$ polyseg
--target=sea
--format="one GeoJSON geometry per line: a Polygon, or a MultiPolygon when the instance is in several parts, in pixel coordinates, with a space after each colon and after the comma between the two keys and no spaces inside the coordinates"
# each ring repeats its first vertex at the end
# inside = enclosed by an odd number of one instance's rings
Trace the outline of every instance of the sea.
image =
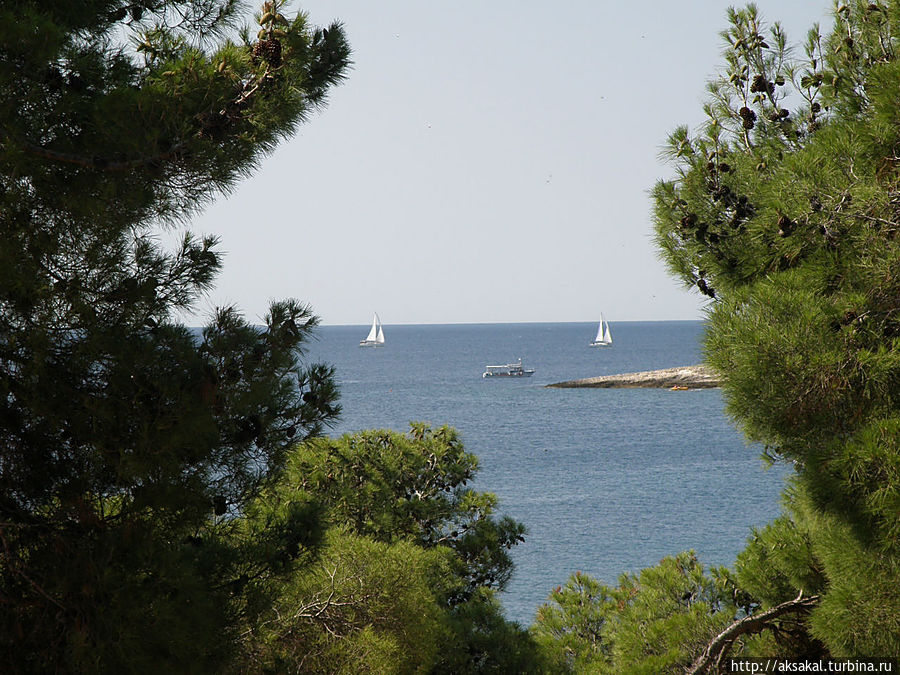
{"type": "Polygon", "coordinates": [[[703,322],[611,322],[613,346],[589,348],[598,327],[593,323],[385,325],[385,347],[359,347],[369,326],[324,326],[317,329],[306,359],[335,366],[344,413],[329,435],[379,428],[407,431],[411,421],[456,427],[467,450],[479,456],[479,472],[473,488],[498,495],[501,513],[526,524],[526,541],[511,550],[516,572],[501,597],[507,617],[527,627],[550,592],[579,570],[613,586],[623,572],[635,573],[681,551],[694,550],[703,565],[731,566],[754,527],[762,527],[780,513],[780,494],[790,470],[780,465],[769,467],[761,460],[761,448],[747,443],[725,414],[721,390],[609,389],[555,389],[545,385],[572,379],[698,364],[702,359],[703,322]],[[536,372],[528,378],[482,378],[485,367],[519,360],[536,372]]]}

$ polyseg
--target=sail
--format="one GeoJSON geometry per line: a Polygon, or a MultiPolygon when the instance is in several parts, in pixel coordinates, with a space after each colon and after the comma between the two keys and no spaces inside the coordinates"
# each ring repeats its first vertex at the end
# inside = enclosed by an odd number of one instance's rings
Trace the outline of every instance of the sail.
{"type": "Polygon", "coordinates": [[[378,317],[376,312],[373,318],[373,322],[370,330],[367,336],[364,341],[367,342],[375,342],[376,340],[379,323],[378,317]]]}
{"type": "Polygon", "coordinates": [[[601,313],[596,336],[590,345],[597,347],[612,345],[612,340],[608,321],[604,320],[602,313],[601,313]]]}
{"type": "Polygon", "coordinates": [[[384,344],[385,340],[384,335],[383,328],[379,320],[377,331],[377,335],[375,339],[376,343],[380,344],[384,344]]]}
{"type": "Polygon", "coordinates": [[[598,327],[597,333],[594,342],[600,342],[605,340],[604,335],[604,322],[601,313],[601,318],[598,327]]]}

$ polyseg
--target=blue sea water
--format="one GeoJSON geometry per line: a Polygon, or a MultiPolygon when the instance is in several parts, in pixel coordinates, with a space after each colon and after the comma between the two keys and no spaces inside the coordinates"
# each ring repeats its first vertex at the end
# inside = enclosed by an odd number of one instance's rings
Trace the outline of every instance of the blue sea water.
{"type": "Polygon", "coordinates": [[[458,428],[466,448],[479,457],[480,469],[475,488],[498,494],[502,512],[524,523],[529,530],[525,542],[513,550],[516,572],[502,598],[508,617],[529,626],[539,605],[577,569],[613,585],[620,574],[656,564],[662,557],[693,548],[705,565],[731,565],[753,526],[763,526],[779,513],[779,497],[787,469],[764,467],[758,447],[748,446],[726,417],[720,390],[673,391],[652,389],[549,389],[544,385],[570,379],[696,364],[701,361],[702,322],[613,322],[613,347],[589,348],[597,324],[565,323],[416,325],[385,326],[386,347],[359,348],[368,326],[328,326],[319,328],[307,357],[335,365],[344,414],[331,435],[372,428],[407,431],[412,420],[458,428]],[[537,372],[530,378],[481,378],[485,366],[519,359],[537,372]]]}

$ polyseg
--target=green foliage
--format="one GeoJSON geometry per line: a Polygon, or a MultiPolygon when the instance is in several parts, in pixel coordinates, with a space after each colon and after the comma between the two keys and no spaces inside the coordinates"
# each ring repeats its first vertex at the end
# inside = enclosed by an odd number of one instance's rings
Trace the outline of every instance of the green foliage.
{"type": "Polygon", "coordinates": [[[796,597],[798,588],[808,595],[818,594],[825,588],[826,582],[821,565],[814,554],[808,526],[804,527],[803,515],[792,509],[791,514],[784,514],[760,530],[754,529],[746,547],[739,555],[736,562],[736,574],[740,587],[768,606],[773,606],[796,597]]]}
{"type": "Polygon", "coordinates": [[[900,66],[895,53],[900,27],[900,3],[850,1],[835,7],[833,29],[826,35],[814,26],[800,54],[790,51],[779,25],[767,28],[753,5],[729,13],[730,28],[724,32],[726,72],[710,84],[706,123],[693,136],[682,126],[671,135],[667,154],[676,166],[676,178],[658,183],[654,190],[656,239],[672,272],[711,298],[706,352],[708,361],[723,375],[727,409],[751,439],[764,443],[769,459],[790,461],[798,472],[787,514],[755,536],[739,560],[737,578],[768,605],[796,596],[799,591],[821,593],[821,602],[790,640],[768,643],[787,655],[806,649],[843,656],[900,653],[894,616],[900,615],[897,592],[898,449],[897,444],[900,380],[900,269],[898,189],[900,182],[896,155],[900,134],[896,101],[900,87],[900,66]]]}
{"type": "MultiPolygon", "coordinates": [[[[271,610],[250,621],[244,640],[250,658],[242,669],[247,672],[350,672],[516,673],[541,672],[542,659],[528,632],[505,619],[494,592],[513,571],[508,549],[523,539],[524,527],[508,518],[495,518],[496,497],[464,487],[476,476],[477,458],[465,451],[454,429],[415,424],[407,435],[389,431],[368,431],[332,439],[313,439],[299,445],[291,452],[284,475],[251,504],[240,521],[248,539],[258,532],[290,532],[283,523],[293,512],[321,508],[319,522],[329,527],[325,546],[314,560],[291,553],[283,559],[290,574],[253,577],[251,585],[262,599],[276,597],[271,610]]],[[[284,538],[270,549],[276,554],[283,546],[284,538]]]]}
{"type": "Polygon", "coordinates": [[[517,624],[506,620],[495,593],[485,588],[480,588],[467,601],[452,608],[448,615],[451,637],[441,659],[432,672],[438,675],[478,675],[487,673],[498,675],[542,675],[553,671],[544,654],[528,632],[517,624]]]}
{"type": "Polygon", "coordinates": [[[284,563],[273,552],[273,541],[290,539],[289,553],[299,555],[317,540],[312,511],[281,523],[288,531],[245,537],[233,518],[283,464],[285,453],[296,442],[319,433],[339,412],[330,368],[301,365],[303,347],[317,321],[306,306],[292,300],[273,303],[262,327],[251,326],[232,308],[219,309],[199,336],[178,323],[179,312],[191,309],[212,284],[222,264],[215,239],[186,234],[173,250],[166,250],[153,234],[160,223],[175,224],[243,177],[322,102],[326,90],[341,79],[350,55],[341,29],[313,30],[302,15],[278,28],[279,58],[236,36],[240,5],[230,0],[87,0],[43,3],[15,0],[0,5],[0,451],[0,658],[7,672],[214,672],[231,657],[238,618],[251,609],[247,580],[272,574],[284,563]]]}
{"type": "Polygon", "coordinates": [[[440,646],[447,643],[449,634],[439,591],[451,573],[446,549],[435,548],[427,550],[410,542],[382,543],[335,528],[330,531],[315,563],[303,569],[284,584],[273,606],[253,632],[245,637],[250,658],[245,672],[364,673],[399,673],[430,672],[438,659],[440,646]]]}
{"type": "Polygon", "coordinates": [[[818,508],[816,499],[811,498],[800,485],[788,490],[784,514],[760,531],[756,531],[736,561],[736,574],[740,587],[766,605],[773,606],[795,597],[800,589],[807,595],[823,595],[819,609],[811,614],[808,625],[783,625],[779,631],[761,640],[751,653],[762,656],[774,654],[809,658],[830,655],[845,657],[864,654],[894,655],[900,653],[900,625],[896,609],[900,600],[897,587],[898,561],[895,555],[875,550],[860,539],[851,520],[837,517],[818,508]]]}
{"type": "Polygon", "coordinates": [[[619,592],[625,603],[615,633],[615,658],[623,667],[621,672],[646,673],[680,673],[682,668],[690,663],[697,652],[734,617],[734,611],[713,578],[708,577],[691,551],[663,559],[659,565],[642,570],[637,577],[622,577],[619,592]]]}
{"type": "Polygon", "coordinates": [[[348,527],[356,533],[387,542],[408,538],[423,547],[446,546],[455,551],[465,583],[450,601],[465,601],[480,587],[502,589],[510,577],[513,567],[508,550],[524,539],[525,527],[508,517],[495,517],[497,500],[494,494],[477,492],[466,486],[477,473],[477,458],[464,450],[455,430],[445,427],[434,429],[422,424],[414,424],[407,435],[389,431],[367,431],[334,439],[320,438],[302,445],[291,457],[278,491],[312,495],[326,507],[328,522],[348,527]]]}
{"type": "Polygon", "coordinates": [[[617,587],[608,587],[577,571],[565,585],[552,592],[548,602],[539,609],[533,632],[560,672],[660,675],[664,673],[682,674],[706,644],[735,617],[736,609],[728,580],[716,570],[710,578],[691,551],[662,559],[657,566],[644,569],[637,575],[623,574],[617,587]]]}
{"type": "Polygon", "coordinates": [[[861,543],[846,524],[835,518],[823,518],[815,541],[829,579],[828,593],[823,596],[820,608],[810,617],[810,634],[827,645],[830,653],[841,658],[868,654],[883,654],[895,656],[900,654],[900,587],[900,561],[895,553],[875,551],[861,543]]]}
{"type": "Polygon", "coordinates": [[[576,571],[565,584],[551,592],[547,602],[538,609],[533,630],[539,644],[559,672],[591,672],[611,663],[613,639],[610,634],[611,628],[618,605],[616,592],[588,575],[576,571]]]}

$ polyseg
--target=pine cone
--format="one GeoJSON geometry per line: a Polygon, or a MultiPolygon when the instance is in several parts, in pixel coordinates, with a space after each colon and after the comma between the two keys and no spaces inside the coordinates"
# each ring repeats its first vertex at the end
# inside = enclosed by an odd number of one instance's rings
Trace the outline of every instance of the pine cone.
{"type": "Polygon", "coordinates": [[[781,215],[778,220],[779,232],[778,232],[781,237],[786,237],[790,235],[793,230],[794,224],[786,215],[781,215]]]}
{"type": "Polygon", "coordinates": [[[278,68],[282,63],[282,46],[279,40],[274,38],[259,41],[254,44],[252,53],[254,65],[260,61],[264,60],[273,67],[278,68]]]}
{"type": "Polygon", "coordinates": [[[757,74],[754,78],[751,85],[750,90],[751,93],[761,93],[767,91],[769,84],[765,77],[761,74],[757,74]]]}
{"type": "Polygon", "coordinates": [[[263,57],[272,67],[279,67],[282,62],[282,45],[276,38],[267,39],[263,44],[263,57]]]}

